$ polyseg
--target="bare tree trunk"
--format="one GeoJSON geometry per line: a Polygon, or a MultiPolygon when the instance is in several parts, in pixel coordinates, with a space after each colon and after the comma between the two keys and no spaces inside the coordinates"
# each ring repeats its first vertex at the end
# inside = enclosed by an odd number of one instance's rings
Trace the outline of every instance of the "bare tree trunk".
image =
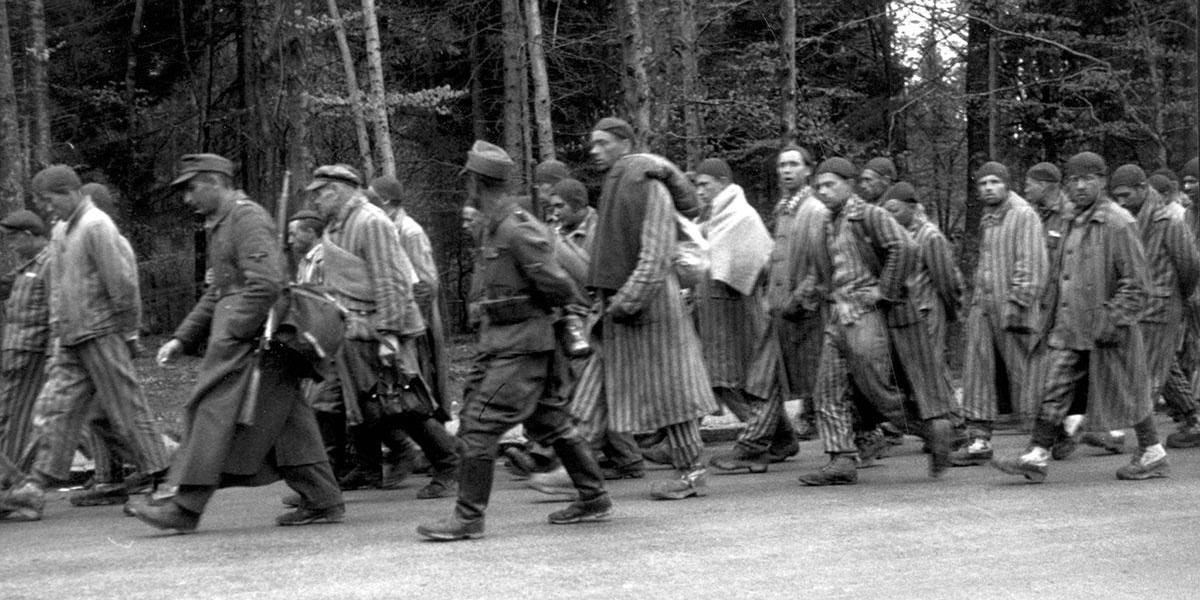
{"type": "Polygon", "coordinates": [[[698,101],[700,100],[700,79],[697,50],[696,0],[677,0],[674,4],[679,31],[677,50],[682,66],[682,84],[686,157],[688,170],[695,168],[701,159],[702,145],[702,131],[698,101]]]}
{"type": "Polygon", "coordinates": [[[796,58],[797,35],[796,28],[796,0],[781,0],[780,10],[782,27],[781,42],[781,48],[784,68],[782,73],[781,124],[782,134],[784,143],[794,143],[798,137],[797,126],[798,73],[796,58]]]}
{"type": "Polygon", "coordinates": [[[49,54],[46,43],[44,5],[42,0],[29,0],[29,16],[32,50],[30,61],[32,105],[35,129],[32,161],[40,168],[48,166],[50,162],[50,152],[51,142],[48,93],[48,82],[47,69],[49,54]]]}
{"type": "Polygon", "coordinates": [[[374,0],[362,0],[366,47],[370,80],[370,102],[375,128],[376,143],[383,175],[396,176],[395,158],[390,137],[386,91],[383,75],[380,38],[374,0]]]}
{"type": "Polygon", "coordinates": [[[12,66],[10,29],[7,11],[7,2],[0,0],[0,210],[5,214],[24,207],[24,192],[25,176],[23,165],[22,148],[20,142],[19,122],[12,66]]]}
{"type": "Polygon", "coordinates": [[[990,158],[989,114],[985,96],[990,96],[989,83],[990,38],[991,32],[988,23],[993,15],[992,0],[972,0],[967,8],[973,18],[969,20],[965,70],[967,156],[966,201],[964,216],[964,242],[961,246],[960,261],[964,274],[972,274],[977,257],[979,229],[982,213],[982,204],[977,194],[973,176],[976,169],[990,158]]]}
{"type": "Polygon", "coordinates": [[[483,92],[481,79],[482,75],[482,58],[480,48],[481,43],[480,39],[481,35],[479,24],[480,20],[478,12],[472,16],[472,34],[469,41],[469,58],[471,66],[471,79],[470,88],[473,138],[477,140],[485,138],[486,132],[484,124],[485,114],[483,103],[483,92]]]}
{"type": "Polygon", "coordinates": [[[206,18],[205,33],[205,42],[206,46],[205,55],[206,70],[205,81],[205,100],[200,114],[198,150],[203,151],[207,149],[210,131],[208,119],[213,100],[214,76],[215,65],[214,28],[215,14],[213,0],[206,0],[204,9],[206,18]]]}
{"type": "Polygon", "coordinates": [[[647,148],[654,138],[651,127],[650,87],[646,66],[649,49],[646,44],[640,9],[640,0],[622,0],[624,23],[622,41],[625,59],[624,72],[626,110],[632,116],[634,129],[638,139],[635,144],[639,150],[647,148]]]}
{"type": "Polygon", "coordinates": [[[354,60],[347,40],[344,22],[336,0],[327,0],[328,11],[333,21],[333,28],[341,59],[345,76],[348,93],[347,99],[350,105],[354,121],[358,146],[366,177],[371,180],[375,175],[375,169],[362,102],[362,93],[358,83],[354,60]]]}
{"type": "Polygon", "coordinates": [[[987,91],[988,127],[987,137],[988,141],[988,155],[991,160],[1000,160],[1000,151],[998,146],[999,128],[998,121],[999,117],[998,98],[997,100],[999,51],[997,45],[996,35],[993,31],[989,36],[987,47],[988,56],[987,75],[988,93],[987,91]]]}
{"type": "Polygon", "coordinates": [[[528,32],[529,62],[534,91],[534,111],[537,129],[539,159],[543,161],[556,158],[551,112],[551,101],[542,30],[540,7],[540,0],[526,0],[525,7],[528,32]]]}
{"type": "Polygon", "coordinates": [[[520,0],[502,0],[504,87],[504,116],[503,127],[504,147],[512,159],[519,162],[516,170],[519,174],[524,172],[523,158],[526,154],[523,147],[524,105],[526,83],[522,61],[522,49],[525,36],[520,11],[520,0]]]}

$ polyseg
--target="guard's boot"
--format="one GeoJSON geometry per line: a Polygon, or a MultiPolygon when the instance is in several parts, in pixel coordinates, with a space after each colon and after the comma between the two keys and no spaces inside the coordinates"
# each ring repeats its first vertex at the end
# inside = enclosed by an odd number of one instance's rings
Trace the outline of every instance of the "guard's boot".
{"type": "Polygon", "coordinates": [[[603,486],[603,474],[588,445],[578,437],[560,439],[553,444],[556,453],[578,492],[578,499],[564,509],[550,514],[548,518],[551,524],[569,524],[587,521],[607,520],[611,512],[611,502],[603,486]]]}
{"type": "Polygon", "coordinates": [[[458,498],[453,512],[450,517],[418,526],[417,532],[427,538],[440,541],[450,541],[482,537],[484,530],[484,516],[492,488],[494,473],[494,460],[489,458],[463,458],[458,467],[458,498]]]}
{"type": "Polygon", "coordinates": [[[947,418],[935,418],[927,421],[927,438],[930,449],[929,462],[929,475],[933,478],[940,478],[951,465],[950,456],[954,435],[954,428],[947,418]]]}

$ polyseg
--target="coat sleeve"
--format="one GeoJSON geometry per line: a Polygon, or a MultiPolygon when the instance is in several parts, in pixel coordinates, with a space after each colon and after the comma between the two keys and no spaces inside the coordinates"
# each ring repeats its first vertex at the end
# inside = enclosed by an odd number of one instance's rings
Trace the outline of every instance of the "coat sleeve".
{"type": "Polygon", "coordinates": [[[361,221],[360,242],[369,277],[372,282],[377,309],[373,317],[373,325],[379,334],[414,335],[424,330],[424,324],[415,308],[412,286],[415,275],[412,265],[402,247],[397,230],[390,221],[382,218],[372,218],[361,221]]]}
{"type": "Polygon", "coordinates": [[[558,307],[574,304],[586,306],[587,302],[582,295],[572,278],[562,266],[556,254],[556,247],[549,231],[531,219],[516,224],[511,240],[512,252],[521,269],[533,284],[538,293],[549,305],[558,307]]]}
{"type": "Polygon", "coordinates": [[[1149,271],[1143,247],[1138,234],[1136,223],[1131,222],[1114,227],[1110,234],[1111,240],[1112,263],[1116,282],[1114,294],[1104,303],[1110,326],[1123,327],[1134,325],[1138,322],[1147,303],[1149,286],[1148,275],[1149,271]]]}
{"type": "Polygon", "coordinates": [[[242,290],[237,295],[237,304],[227,325],[229,335],[243,339],[252,337],[263,324],[271,308],[281,292],[285,279],[282,256],[276,242],[272,224],[265,211],[256,205],[236,206],[231,224],[238,271],[242,274],[243,282],[242,290]]]}
{"type": "Polygon", "coordinates": [[[111,302],[118,330],[123,334],[137,333],[140,326],[141,309],[137,275],[137,265],[130,246],[124,240],[114,226],[109,225],[105,222],[94,222],[87,231],[86,241],[88,254],[94,262],[100,283],[111,302]]]}
{"type": "Polygon", "coordinates": [[[895,301],[903,299],[905,281],[916,265],[917,249],[911,236],[886,210],[870,207],[863,221],[873,244],[883,252],[883,259],[878,279],[880,292],[883,298],[895,301]]]}
{"type": "Polygon", "coordinates": [[[963,289],[963,280],[955,262],[952,249],[947,239],[939,232],[933,232],[921,249],[923,262],[928,270],[932,283],[944,305],[955,311],[960,305],[963,289]]]}
{"type": "Polygon", "coordinates": [[[660,182],[650,180],[645,183],[646,210],[641,232],[641,248],[636,266],[631,275],[612,298],[610,312],[617,314],[634,315],[640,313],[662,289],[668,275],[668,269],[672,268],[671,256],[676,240],[676,226],[672,201],[666,187],[660,182]]]}
{"type": "Polygon", "coordinates": [[[1049,266],[1041,221],[1035,211],[1029,210],[1018,211],[1014,210],[1012,216],[1015,221],[1010,233],[1016,238],[1010,241],[1014,250],[1013,259],[1009,275],[1007,302],[1024,309],[1032,307],[1046,282],[1049,266]]]}
{"type": "Polygon", "coordinates": [[[1164,242],[1177,275],[1178,290],[1184,300],[1192,295],[1200,278],[1200,254],[1197,250],[1195,242],[1183,219],[1173,218],[1168,220],[1164,242]]]}

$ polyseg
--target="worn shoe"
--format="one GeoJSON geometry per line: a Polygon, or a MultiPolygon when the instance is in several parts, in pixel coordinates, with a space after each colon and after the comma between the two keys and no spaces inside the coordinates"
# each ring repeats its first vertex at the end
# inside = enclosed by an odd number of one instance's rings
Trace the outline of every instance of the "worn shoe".
{"type": "Polygon", "coordinates": [[[565,468],[561,467],[546,473],[535,473],[530,476],[527,482],[527,486],[543,494],[549,495],[561,500],[577,500],[578,492],[565,468]]]}
{"type": "Polygon", "coordinates": [[[198,525],[200,514],[187,510],[172,501],[156,505],[143,501],[139,501],[132,504],[131,508],[135,517],[156,528],[166,530],[172,530],[178,533],[189,533],[194,532],[198,525]]]}
{"type": "Polygon", "coordinates": [[[846,454],[838,454],[832,456],[827,464],[815,471],[801,475],[798,480],[808,486],[848,485],[857,484],[857,468],[855,458],[846,454]]]}
{"type": "Polygon", "coordinates": [[[523,447],[515,445],[511,445],[504,448],[503,453],[506,459],[505,464],[506,469],[515,477],[519,479],[527,479],[537,471],[537,465],[534,459],[523,447]]]}
{"type": "Polygon", "coordinates": [[[285,506],[296,508],[300,506],[302,501],[300,494],[293,492],[281,496],[281,503],[285,506]]]}
{"type": "Polygon", "coordinates": [[[883,458],[887,450],[891,444],[881,430],[877,429],[869,432],[863,433],[857,435],[855,441],[858,451],[858,468],[870,466],[875,460],[883,458]]]}
{"type": "Polygon", "coordinates": [[[794,421],[796,439],[799,441],[809,441],[819,439],[820,435],[814,421],[810,420],[804,416],[794,421]]]}
{"type": "Polygon", "coordinates": [[[989,441],[982,438],[975,438],[970,444],[963,448],[954,451],[949,455],[950,464],[957,467],[982,465],[986,464],[993,459],[994,454],[989,441]]]}
{"type": "Polygon", "coordinates": [[[893,424],[889,422],[885,422],[880,425],[879,428],[888,444],[894,446],[898,446],[903,444],[905,434],[893,424]]]}
{"type": "Polygon", "coordinates": [[[949,420],[942,418],[930,421],[927,433],[928,443],[930,447],[928,470],[930,477],[938,479],[950,468],[950,455],[955,430],[949,420]]]}
{"type": "Polygon", "coordinates": [[[1130,463],[1119,468],[1116,473],[1117,480],[1143,480],[1153,478],[1168,477],[1170,469],[1165,452],[1152,452],[1147,448],[1133,458],[1130,463]]]}
{"type": "Polygon", "coordinates": [[[548,519],[551,524],[570,524],[588,521],[600,521],[607,520],[611,515],[612,503],[607,493],[590,500],[577,500],[562,510],[549,514],[548,519]]]}
{"type": "Polygon", "coordinates": [[[339,504],[321,509],[312,509],[300,507],[293,511],[277,516],[276,523],[280,526],[295,526],[319,523],[339,523],[344,520],[345,508],[344,504],[339,504]]]}
{"type": "Polygon", "coordinates": [[[643,458],[648,461],[660,464],[669,465],[673,465],[672,457],[669,449],[664,442],[659,444],[642,450],[643,458]]]}
{"type": "Polygon", "coordinates": [[[456,479],[447,477],[435,477],[426,485],[419,490],[415,496],[419,499],[432,499],[448,497],[456,494],[458,486],[456,479]]]}
{"type": "Polygon", "coordinates": [[[701,467],[688,471],[681,471],[678,478],[662,482],[656,482],[651,489],[651,496],[656,499],[665,500],[678,500],[694,496],[701,497],[707,495],[707,470],[701,467]]]}
{"type": "Polygon", "coordinates": [[[746,468],[751,473],[762,473],[766,472],[771,461],[768,453],[762,452],[755,454],[749,453],[739,449],[735,449],[728,452],[715,456],[710,460],[709,465],[723,472],[736,472],[746,468]]]}
{"type": "Polygon", "coordinates": [[[484,532],[484,518],[466,522],[462,521],[452,516],[430,523],[422,524],[417,527],[417,533],[426,538],[437,541],[454,541],[481,537],[484,532]]]}
{"type": "Polygon", "coordinates": [[[1070,457],[1078,447],[1080,435],[1069,435],[1064,431],[1060,431],[1055,441],[1050,450],[1052,459],[1055,460],[1064,460],[1070,457]]]}
{"type": "Polygon", "coordinates": [[[355,468],[339,480],[338,484],[341,490],[346,491],[369,489],[377,489],[381,487],[382,483],[382,476],[378,473],[373,474],[361,469],[355,468]]]}
{"type": "Polygon", "coordinates": [[[1047,459],[1050,453],[1043,449],[1035,448],[1017,457],[992,459],[991,465],[1000,471],[1010,474],[1023,476],[1032,483],[1043,483],[1048,473],[1047,459]]]}
{"type": "Polygon", "coordinates": [[[797,440],[793,439],[790,443],[779,447],[773,446],[769,447],[766,454],[770,463],[778,463],[783,462],[799,453],[800,448],[797,440]]]}
{"type": "Polygon", "coordinates": [[[20,520],[32,521],[41,520],[45,504],[45,493],[43,489],[31,482],[27,482],[11,490],[3,497],[4,504],[11,513],[8,518],[16,517],[20,520]]]}
{"type": "Polygon", "coordinates": [[[78,490],[72,490],[68,496],[70,504],[78,507],[116,505],[125,503],[131,498],[124,483],[99,483],[90,487],[78,490]]]}
{"type": "Polygon", "coordinates": [[[602,467],[602,472],[604,480],[640,479],[645,477],[645,469],[642,460],[637,462],[619,467],[613,466],[602,467]]]}
{"type": "Polygon", "coordinates": [[[1165,445],[1170,448],[1192,448],[1200,446],[1200,421],[1192,420],[1180,425],[1179,429],[1174,433],[1167,436],[1165,445]]]}
{"type": "Polygon", "coordinates": [[[1125,435],[1123,432],[1116,434],[1109,432],[1085,432],[1082,436],[1081,440],[1084,444],[1101,449],[1113,454],[1122,454],[1125,450],[1125,435]]]}

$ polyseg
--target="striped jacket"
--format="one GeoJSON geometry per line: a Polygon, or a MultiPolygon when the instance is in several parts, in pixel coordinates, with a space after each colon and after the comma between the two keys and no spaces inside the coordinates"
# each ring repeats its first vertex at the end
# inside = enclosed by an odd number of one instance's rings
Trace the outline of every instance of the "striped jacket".
{"type": "Polygon", "coordinates": [[[4,308],[5,320],[3,326],[3,336],[0,340],[0,350],[12,350],[45,352],[49,345],[49,335],[48,270],[50,251],[48,245],[30,259],[12,271],[13,281],[11,291],[4,308]]]}
{"type": "Polygon", "coordinates": [[[1047,279],[1048,257],[1041,219],[1035,209],[1017,194],[1010,192],[1008,198],[985,212],[981,221],[982,228],[979,259],[975,272],[972,305],[981,305],[985,312],[1018,316],[1022,324],[1032,328],[1038,323],[1037,302],[1047,279]]]}
{"type": "Polygon", "coordinates": [[[953,322],[960,306],[963,290],[963,280],[956,263],[950,244],[937,226],[919,213],[914,219],[910,227],[917,249],[918,258],[916,267],[908,279],[911,301],[918,310],[930,310],[931,303],[940,301],[946,310],[947,321],[953,322]]]}
{"type": "Polygon", "coordinates": [[[826,242],[832,265],[829,281],[825,287],[829,290],[826,300],[832,304],[832,320],[842,324],[854,323],[862,315],[877,309],[882,302],[906,304],[905,282],[912,269],[916,250],[911,236],[885,209],[867,203],[856,195],[850,197],[827,226],[826,242]]]}
{"type": "Polygon", "coordinates": [[[1177,323],[1182,319],[1183,301],[1192,294],[1200,277],[1200,260],[1194,240],[1184,220],[1185,209],[1177,204],[1167,204],[1164,198],[1152,189],[1148,189],[1145,203],[1136,217],[1149,271],[1150,280],[1149,299],[1141,320],[1145,322],[1177,323]]]}

